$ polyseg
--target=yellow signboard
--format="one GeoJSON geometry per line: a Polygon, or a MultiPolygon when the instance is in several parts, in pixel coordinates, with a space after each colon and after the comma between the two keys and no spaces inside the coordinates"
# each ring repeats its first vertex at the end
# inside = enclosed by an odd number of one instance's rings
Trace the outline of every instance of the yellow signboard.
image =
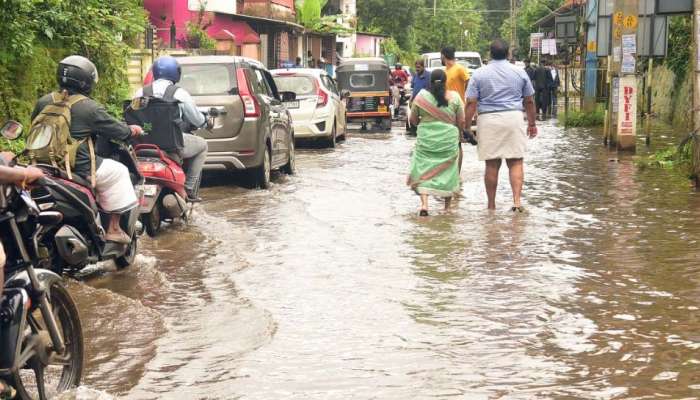
{"type": "Polygon", "coordinates": [[[587,51],[590,53],[596,52],[597,50],[597,42],[595,41],[589,41],[587,44],[587,51]]]}
{"type": "Polygon", "coordinates": [[[621,39],[622,37],[622,29],[618,27],[619,28],[615,28],[613,32],[613,35],[615,39],[621,39]]]}
{"type": "Polygon", "coordinates": [[[624,18],[624,22],[623,24],[626,29],[636,29],[638,25],[638,19],[636,16],[632,15],[628,15],[628,16],[624,18]]]}
{"type": "Polygon", "coordinates": [[[614,25],[618,26],[622,26],[624,22],[624,17],[625,19],[624,13],[620,11],[619,11],[615,13],[613,19],[614,25]]]}

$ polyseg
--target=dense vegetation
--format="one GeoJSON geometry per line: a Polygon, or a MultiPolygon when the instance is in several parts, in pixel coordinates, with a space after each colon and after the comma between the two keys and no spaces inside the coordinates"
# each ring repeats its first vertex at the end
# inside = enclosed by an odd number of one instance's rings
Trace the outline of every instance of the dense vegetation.
{"type": "MultiPolygon", "coordinates": [[[[438,0],[434,3],[430,0],[363,0],[357,2],[360,31],[374,32],[390,35],[397,43],[403,54],[413,54],[440,50],[442,46],[451,45],[459,49],[485,52],[490,41],[496,37],[511,38],[510,0],[438,0]]],[[[519,54],[526,54],[529,49],[529,34],[536,29],[535,22],[563,3],[563,0],[520,0],[516,17],[519,54]]]]}
{"type": "Polygon", "coordinates": [[[113,0],[106,2],[99,0],[0,0],[0,37],[3,43],[0,49],[0,120],[17,119],[26,125],[37,98],[56,88],[56,71],[57,61],[70,54],[79,54],[89,57],[96,65],[101,77],[94,93],[97,100],[107,105],[110,110],[116,112],[122,100],[128,96],[128,81],[125,68],[130,54],[129,45],[144,29],[146,19],[141,0],[113,0]]]}

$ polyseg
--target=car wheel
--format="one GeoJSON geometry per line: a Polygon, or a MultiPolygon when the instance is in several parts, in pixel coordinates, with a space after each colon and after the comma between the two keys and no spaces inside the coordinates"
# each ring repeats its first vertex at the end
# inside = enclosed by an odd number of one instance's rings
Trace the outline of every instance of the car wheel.
{"type": "Polygon", "coordinates": [[[271,167],[271,156],[269,146],[266,145],[262,164],[254,170],[254,175],[256,186],[261,189],[268,189],[270,185],[271,167]]]}
{"type": "Polygon", "coordinates": [[[294,174],[296,170],[295,161],[295,147],[294,140],[295,139],[291,138],[289,144],[288,160],[287,164],[282,167],[283,172],[289,175],[293,175],[294,174]]]}
{"type": "Polygon", "coordinates": [[[335,121],[333,124],[332,131],[330,136],[327,140],[327,147],[330,148],[334,148],[336,147],[337,137],[337,131],[335,121]]]}

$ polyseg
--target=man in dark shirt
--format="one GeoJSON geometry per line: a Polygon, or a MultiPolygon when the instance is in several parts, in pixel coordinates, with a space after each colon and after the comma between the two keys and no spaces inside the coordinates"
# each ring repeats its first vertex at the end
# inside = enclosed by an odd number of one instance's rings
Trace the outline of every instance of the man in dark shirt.
{"type": "Polygon", "coordinates": [[[416,73],[413,77],[411,86],[412,92],[411,100],[413,100],[422,89],[429,89],[430,85],[430,74],[425,71],[424,60],[420,59],[415,62],[415,69],[416,73]]]}
{"type": "Polygon", "coordinates": [[[524,62],[525,66],[525,70],[534,88],[535,71],[535,69],[531,64],[531,60],[529,59],[525,59],[524,62]]]}
{"type": "MultiPolygon", "coordinates": [[[[97,71],[93,63],[81,56],[70,56],[60,62],[58,68],[59,96],[70,96],[78,94],[87,97],[71,106],[71,119],[70,132],[72,137],[79,140],[86,139],[94,140],[98,138],[109,140],[113,139],[126,140],[132,136],[138,136],[144,131],[137,125],[129,126],[113,118],[100,104],[88,97],[98,79],[97,71]]],[[[116,161],[95,155],[95,188],[101,208],[111,216],[104,240],[127,244],[132,240],[119,226],[119,218],[121,213],[139,205],[127,167],[116,161]]],[[[85,178],[90,178],[92,158],[88,142],[86,141],[79,147],[75,160],[74,172],[85,178]]],[[[54,94],[47,94],[38,101],[32,114],[32,120],[48,105],[54,103],[54,94]]]]}
{"type": "Polygon", "coordinates": [[[543,65],[540,65],[535,69],[534,86],[536,94],[536,101],[537,111],[543,119],[547,114],[548,110],[548,106],[550,102],[549,93],[549,81],[551,81],[551,73],[549,69],[543,65]]]}

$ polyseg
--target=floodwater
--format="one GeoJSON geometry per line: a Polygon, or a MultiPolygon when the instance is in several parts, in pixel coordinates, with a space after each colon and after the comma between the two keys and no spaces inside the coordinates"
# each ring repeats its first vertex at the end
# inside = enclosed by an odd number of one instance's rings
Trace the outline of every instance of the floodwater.
{"type": "Polygon", "coordinates": [[[664,170],[638,170],[631,157],[618,157],[601,146],[600,134],[583,130],[563,130],[548,122],[532,145],[527,167],[524,214],[512,214],[506,171],[502,172],[497,212],[488,212],[475,148],[466,146],[462,194],[453,212],[445,214],[434,200],[432,217],[417,218],[418,198],[404,186],[413,141],[396,125],[392,134],[354,134],[335,150],[299,149],[297,176],[278,176],[270,191],[242,189],[220,175],[210,178],[191,227],[169,226],[157,240],[144,239],[137,264],[124,271],[108,271],[69,286],[78,301],[86,335],[87,359],[83,388],[65,398],[94,399],[397,399],[606,399],[699,398],[700,392],[700,197],[684,179],[664,170]]]}

